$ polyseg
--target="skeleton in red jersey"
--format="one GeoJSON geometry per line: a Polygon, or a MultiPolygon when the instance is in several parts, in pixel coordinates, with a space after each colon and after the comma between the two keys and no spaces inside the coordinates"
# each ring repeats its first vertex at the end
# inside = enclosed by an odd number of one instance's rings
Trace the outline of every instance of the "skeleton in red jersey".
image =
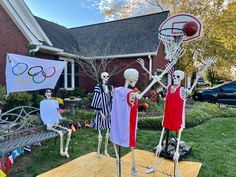
{"type": "MultiPolygon", "coordinates": [[[[184,72],[180,70],[176,70],[173,75],[172,80],[173,80],[173,84],[168,86],[166,86],[160,81],[162,79],[160,78],[157,80],[167,91],[163,120],[162,125],[163,127],[160,138],[159,143],[156,148],[156,157],[157,157],[151,168],[147,169],[146,173],[150,173],[154,171],[155,171],[158,162],[158,158],[162,150],[162,143],[165,130],[166,129],[173,131],[178,132],[177,143],[175,154],[174,153],[173,159],[175,163],[177,168],[175,168],[175,175],[176,177],[180,177],[178,165],[179,153],[179,146],[181,135],[182,132],[185,127],[185,109],[186,95],[191,94],[199,78],[203,76],[208,67],[215,63],[216,59],[213,57],[209,57],[206,62],[206,63],[201,71],[197,73],[195,81],[190,89],[186,89],[183,87],[181,87],[181,82],[184,78],[184,72]]],[[[144,65],[144,61],[140,58],[136,61],[142,66],[142,68],[150,74],[144,65]]],[[[163,74],[163,73],[158,76],[151,76],[157,78],[164,75],[163,74]]]]}

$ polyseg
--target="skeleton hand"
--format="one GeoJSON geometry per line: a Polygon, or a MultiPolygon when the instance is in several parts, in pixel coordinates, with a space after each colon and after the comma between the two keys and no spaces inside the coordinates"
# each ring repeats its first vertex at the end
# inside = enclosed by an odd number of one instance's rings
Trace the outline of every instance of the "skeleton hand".
{"type": "Polygon", "coordinates": [[[144,60],[142,58],[138,58],[136,61],[140,64],[143,69],[145,68],[144,60]]]}
{"type": "Polygon", "coordinates": [[[179,58],[182,57],[185,52],[185,49],[178,47],[174,48],[171,48],[167,49],[165,58],[167,59],[167,60],[172,62],[173,61],[176,63],[179,58]]]}
{"type": "Polygon", "coordinates": [[[192,92],[188,89],[186,89],[186,95],[190,95],[192,92]]]}
{"type": "Polygon", "coordinates": [[[132,106],[134,106],[135,100],[135,98],[137,98],[139,94],[136,92],[132,92],[130,95],[129,100],[132,106]]]}
{"type": "Polygon", "coordinates": [[[178,58],[182,57],[185,52],[185,49],[179,47],[179,49],[178,47],[175,53],[174,52],[174,57],[180,59],[178,58]]]}
{"type": "Polygon", "coordinates": [[[142,97],[142,95],[138,93],[136,93],[135,95],[135,99],[136,97],[139,101],[142,97]]]}
{"type": "Polygon", "coordinates": [[[214,57],[209,57],[204,65],[203,69],[201,71],[197,73],[196,78],[197,79],[201,78],[206,71],[210,66],[216,62],[216,58],[214,57]]]}
{"type": "Polygon", "coordinates": [[[161,144],[158,144],[156,147],[156,153],[160,154],[161,150],[162,152],[162,148],[161,144]]]}
{"type": "Polygon", "coordinates": [[[105,121],[106,117],[100,110],[100,114],[102,121],[105,121]]]}
{"type": "Polygon", "coordinates": [[[179,158],[180,154],[177,152],[175,152],[173,158],[174,161],[177,162],[179,158]]]}

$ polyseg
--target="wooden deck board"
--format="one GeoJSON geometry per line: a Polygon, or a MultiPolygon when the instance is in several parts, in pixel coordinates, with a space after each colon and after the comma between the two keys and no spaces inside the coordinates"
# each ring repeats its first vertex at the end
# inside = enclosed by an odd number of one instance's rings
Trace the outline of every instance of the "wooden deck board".
{"type": "MultiPolygon", "coordinates": [[[[150,167],[155,159],[155,154],[151,152],[144,151],[136,149],[134,153],[135,153],[135,159],[138,169],[138,171],[141,173],[137,176],[149,176],[151,177],[163,175],[163,174],[160,173],[163,172],[169,174],[174,174],[174,165],[173,161],[162,158],[160,158],[160,160],[158,164],[157,169],[153,174],[155,174],[152,176],[151,174],[145,175],[144,174],[146,167],[150,167]]],[[[180,161],[179,163],[180,173],[181,177],[197,177],[200,170],[202,164],[197,162],[184,161],[180,161]]],[[[125,161],[129,162],[130,165],[132,161],[132,155],[133,154],[129,153],[123,157],[121,158],[125,161]]]]}
{"type": "MultiPolygon", "coordinates": [[[[102,156],[100,159],[96,157],[96,152],[91,153],[87,154],[71,161],[58,167],[53,169],[38,176],[39,177],[116,177],[116,161],[114,158],[102,156]]],[[[150,152],[139,150],[135,150],[135,156],[138,172],[137,177],[166,177],[167,175],[159,172],[164,172],[169,174],[173,174],[173,162],[162,158],[158,166],[158,169],[153,173],[149,174],[145,174],[146,167],[151,165],[154,159],[154,154],[150,152]]],[[[180,164],[180,169],[181,177],[197,177],[198,174],[201,167],[201,163],[181,161],[180,164]]],[[[122,177],[129,177],[131,173],[131,153],[128,153],[126,156],[122,157],[122,177]]]]}

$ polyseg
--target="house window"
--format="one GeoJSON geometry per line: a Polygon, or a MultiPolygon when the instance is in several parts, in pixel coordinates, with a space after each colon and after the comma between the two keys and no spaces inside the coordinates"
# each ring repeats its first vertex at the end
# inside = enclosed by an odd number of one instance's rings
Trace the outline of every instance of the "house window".
{"type": "Polygon", "coordinates": [[[63,58],[59,58],[62,60],[66,60],[67,62],[67,63],[60,77],[59,83],[59,87],[67,90],[74,90],[75,86],[75,65],[74,60],[70,60],[63,58]]]}

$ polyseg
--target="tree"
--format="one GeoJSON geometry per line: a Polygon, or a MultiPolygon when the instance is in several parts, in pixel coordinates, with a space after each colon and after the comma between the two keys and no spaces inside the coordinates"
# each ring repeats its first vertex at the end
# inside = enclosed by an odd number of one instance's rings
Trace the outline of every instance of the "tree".
{"type": "Polygon", "coordinates": [[[231,66],[236,64],[236,54],[235,56],[236,42],[235,38],[236,36],[236,0],[207,0],[203,1],[199,0],[140,0],[125,1],[121,0],[110,0],[109,8],[108,6],[105,10],[103,15],[107,16],[111,16],[116,19],[124,18],[151,13],[163,11],[167,9],[173,14],[180,12],[184,12],[188,13],[193,14],[198,17],[203,21],[204,29],[204,33],[201,39],[188,43],[183,46],[186,50],[186,52],[182,59],[177,63],[177,68],[182,69],[188,72],[195,71],[198,69],[195,66],[196,63],[204,63],[205,59],[210,56],[215,56],[217,59],[217,63],[213,68],[215,75],[225,77],[230,77],[228,72],[231,66]],[[200,55],[202,57],[195,57],[200,55]]]}
{"type": "MultiPolygon", "coordinates": [[[[107,58],[105,57],[109,55],[109,51],[115,49],[111,49],[111,45],[112,40],[110,40],[110,42],[105,46],[103,51],[101,51],[95,47],[93,46],[86,48],[84,48],[81,52],[84,57],[77,60],[83,72],[82,74],[84,74],[89,77],[96,81],[98,84],[100,81],[100,76],[102,72],[108,72],[110,77],[114,76],[114,75],[118,74],[130,66],[130,65],[114,58],[107,58]]],[[[93,45],[100,45],[95,41],[93,45]]]]}
{"type": "Polygon", "coordinates": [[[122,64],[118,60],[107,58],[99,58],[95,59],[79,59],[78,62],[81,68],[85,75],[91,78],[97,82],[98,84],[100,81],[100,74],[103,72],[108,72],[110,77],[111,77],[121,72],[122,64]],[[108,68],[110,68],[111,64],[112,66],[112,70],[108,68]]]}
{"type": "Polygon", "coordinates": [[[104,9],[103,15],[108,18],[111,17],[115,19],[121,19],[135,16],[140,15],[144,15],[152,13],[160,12],[162,11],[169,10],[174,13],[176,12],[178,6],[179,6],[188,0],[131,0],[133,1],[125,0],[127,1],[121,0],[110,0],[104,1],[104,0],[100,2],[107,3],[107,5],[104,9]]]}
{"type": "MultiPolygon", "coordinates": [[[[225,4],[225,1],[221,0],[212,0],[202,1],[195,0],[186,3],[180,7],[183,11],[194,14],[200,18],[203,22],[204,26],[204,35],[200,40],[192,42],[186,45],[187,52],[193,54],[200,51],[202,57],[195,59],[201,62],[208,56],[217,56],[217,62],[215,66],[211,70],[209,73],[214,73],[214,77],[207,77],[210,79],[215,78],[220,76],[226,78],[230,77],[229,71],[232,65],[236,65],[235,58],[236,60],[235,54],[235,50],[236,44],[234,40],[236,32],[232,29],[236,27],[235,18],[236,20],[236,2],[231,0],[229,5],[225,4]]],[[[191,57],[185,58],[189,55],[185,55],[183,60],[180,61],[182,62],[191,60],[191,57]]]]}

